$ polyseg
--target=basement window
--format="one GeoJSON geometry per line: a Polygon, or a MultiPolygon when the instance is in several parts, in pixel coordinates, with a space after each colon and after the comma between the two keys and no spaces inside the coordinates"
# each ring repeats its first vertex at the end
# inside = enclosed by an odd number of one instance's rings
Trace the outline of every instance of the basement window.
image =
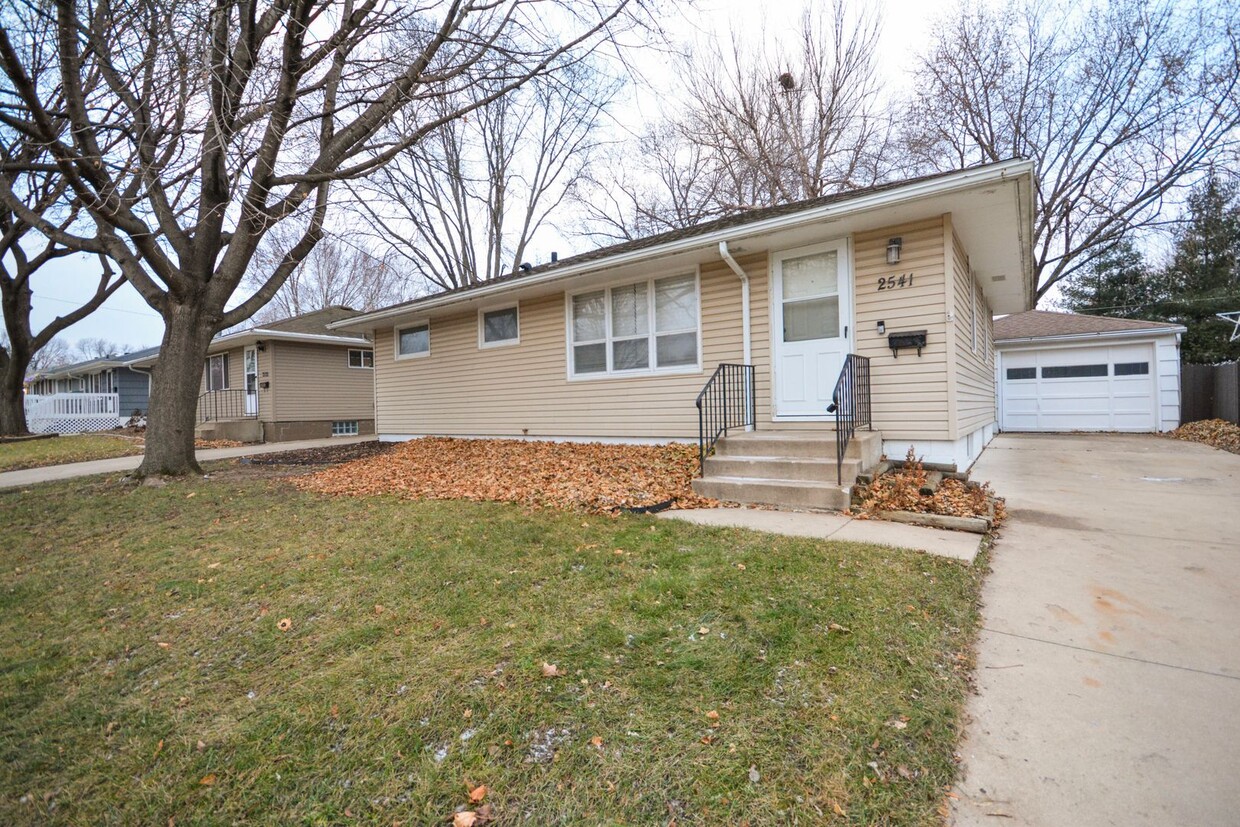
{"type": "Polygon", "coordinates": [[[332,421],[332,437],[347,436],[354,436],[359,434],[359,423],[356,419],[351,421],[332,421]]]}

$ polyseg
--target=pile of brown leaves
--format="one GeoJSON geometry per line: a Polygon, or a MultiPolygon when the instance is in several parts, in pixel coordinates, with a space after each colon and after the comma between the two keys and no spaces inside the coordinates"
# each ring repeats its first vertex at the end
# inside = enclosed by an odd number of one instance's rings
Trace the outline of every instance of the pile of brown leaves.
{"type": "Polygon", "coordinates": [[[1240,426],[1223,419],[1210,419],[1184,424],[1167,435],[1173,438],[1201,443],[1230,452],[1240,454],[1240,426]]]}
{"type": "Polygon", "coordinates": [[[240,447],[245,444],[239,441],[224,439],[215,439],[211,440],[205,439],[195,439],[195,449],[211,449],[240,447]]]}
{"type": "Polygon", "coordinates": [[[300,489],[339,495],[393,494],[416,499],[458,499],[512,502],[541,507],[574,508],[598,513],[670,503],[672,508],[698,508],[719,505],[692,492],[690,484],[697,472],[697,447],[688,445],[662,445],[658,446],[430,437],[405,442],[384,454],[350,462],[291,480],[300,489]]]}
{"type": "Polygon", "coordinates": [[[910,448],[903,466],[880,475],[864,491],[860,512],[865,515],[875,515],[884,511],[904,511],[965,517],[990,517],[991,504],[993,500],[994,525],[999,525],[1006,516],[1003,499],[995,496],[988,483],[963,482],[955,479],[944,479],[932,495],[925,495],[919,492],[926,482],[927,474],[921,461],[910,448]]]}

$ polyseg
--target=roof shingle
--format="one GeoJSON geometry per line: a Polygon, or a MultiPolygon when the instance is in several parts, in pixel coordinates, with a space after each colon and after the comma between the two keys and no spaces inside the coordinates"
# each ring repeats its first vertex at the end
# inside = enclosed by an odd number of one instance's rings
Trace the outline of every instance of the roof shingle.
{"type": "Polygon", "coordinates": [[[994,338],[996,342],[1025,339],[1075,335],[1100,334],[1142,330],[1179,329],[1179,325],[1153,321],[1036,310],[1031,310],[996,319],[994,323],[994,338]]]}

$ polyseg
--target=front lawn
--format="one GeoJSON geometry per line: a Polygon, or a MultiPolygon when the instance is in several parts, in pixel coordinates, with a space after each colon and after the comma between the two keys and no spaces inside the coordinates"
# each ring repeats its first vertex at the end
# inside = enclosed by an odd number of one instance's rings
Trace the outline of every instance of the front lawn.
{"type": "Polygon", "coordinates": [[[0,472],[133,455],[143,453],[143,442],[136,438],[101,434],[81,434],[0,444],[0,472]]]}
{"type": "Polygon", "coordinates": [[[284,481],[215,473],[213,478],[134,488],[87,479],[0,494],[0,824],[450,824],[459,809],[479,813],[478,824],[936,824],[954,771],[953,756],[977,618],[978,570],[911,552],[698,527],[644,516],[609,517],[492,503],[329,497],[296,490],[284,481]]]}

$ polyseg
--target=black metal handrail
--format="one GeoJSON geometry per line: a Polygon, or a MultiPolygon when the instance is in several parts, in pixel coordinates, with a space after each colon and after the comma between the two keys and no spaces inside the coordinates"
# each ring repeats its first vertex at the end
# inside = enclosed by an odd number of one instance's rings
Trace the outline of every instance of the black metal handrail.
{"type": "Polygon", "coordinates": [[[872,429],[872,413],[870,379],[870,358],[849,354],[846,358],[832,395],[832,401],[826,412],[835,414],[836,420],[837,483],[842,485],[842,465],[847,447],[858,427],[863,425],[868,429],[872,429]]]}
{"type": "Polygon", "coordinates": [[[197,417],[199,422],[251,419],[257,418],[257,399],[255,399],[255,410],[251,412],[246,412],[246,391],[239,389],[212,390],[201,394],[197,403],[197,417]]]}
{"type": "Polygon", "coordinates": [[[699,471],[704,474],[704,461],[721,436],[726,436],[729,429],[754,427],[756,423],[753,365],[720,363],[698,396],[695,403],[699,413],[699,471]]]}

